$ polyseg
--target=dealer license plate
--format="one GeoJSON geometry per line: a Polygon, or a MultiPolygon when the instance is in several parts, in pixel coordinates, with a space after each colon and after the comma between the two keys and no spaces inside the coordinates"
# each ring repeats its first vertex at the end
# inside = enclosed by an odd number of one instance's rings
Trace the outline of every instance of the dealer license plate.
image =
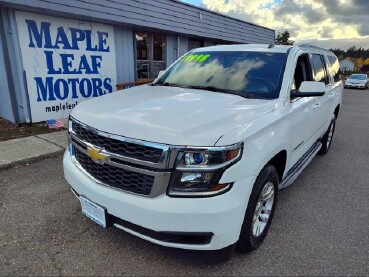
{"type": "Polygon", "coordinates": [[[106,228],[106,212],[105,208],[102,207],[87,199],[82,196],[79,197],[83,214],[98,224],[106,228]]]}

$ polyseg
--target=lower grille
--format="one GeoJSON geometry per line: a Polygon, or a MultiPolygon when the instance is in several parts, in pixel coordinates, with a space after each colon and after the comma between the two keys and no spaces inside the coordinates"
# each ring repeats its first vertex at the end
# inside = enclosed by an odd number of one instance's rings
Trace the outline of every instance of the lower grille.
{"type": "Polygon", "coordinates": [[[83,168],[85,170],[92,176],[99,181],[109,186],[126,191],[138,194],[145,195],[150,195],[153,184],[155,178],[152,176],[123,169],[106,164],[103,165],[93,162],[90,157],[82,152],[76,148],[74,148],[74,152],[76,160],[78,161],[83,168]]]}

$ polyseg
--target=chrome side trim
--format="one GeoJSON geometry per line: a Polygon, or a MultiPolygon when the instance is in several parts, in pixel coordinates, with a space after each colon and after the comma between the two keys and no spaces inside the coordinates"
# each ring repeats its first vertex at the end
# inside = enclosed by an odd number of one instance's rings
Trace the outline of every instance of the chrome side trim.
{"type": "Polygon", "coordinates": [[[295,164],[291,170],[289,170],[286,176],[279,185],[279,190],[281,190],[287,187],[293,183],[302,172],[308,164],[309,164],[319,151],[322,146],[322,143],[318,141],[314,144],[300,160],[295,164]]]}

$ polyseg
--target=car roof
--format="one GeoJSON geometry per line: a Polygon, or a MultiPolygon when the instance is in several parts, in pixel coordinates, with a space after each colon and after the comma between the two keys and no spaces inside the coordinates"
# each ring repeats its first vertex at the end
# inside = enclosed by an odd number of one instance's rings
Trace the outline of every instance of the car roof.
{"type": "Polygon", "coordinates": [[[291,46],[280,45],[276,45],[271,47],[267,44],[238,44],[236,45],[221,45],[205,47],[195,49],[194,52],[215,51],[250,51],[261,52],[282,53],[287,53],[291,46]]]}
{"type": "Polygon", "coordinates": [[[334,55],[331,51],[321,48],[306,44],[299,46],[283,45],[263,44],[238,44],[234,45],[221,45],[205,47],[194,49],[194,52],[217,51],[246,51],[274,53],[288,53],[292,49],[296,49],[296,50],[300,49],[306,51],[319,52],[327,54],[334,55]]]}

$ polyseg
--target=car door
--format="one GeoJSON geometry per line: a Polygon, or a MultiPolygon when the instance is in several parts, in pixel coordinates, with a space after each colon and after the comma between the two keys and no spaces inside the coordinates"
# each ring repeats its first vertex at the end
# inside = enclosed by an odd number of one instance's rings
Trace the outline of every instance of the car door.
{"type": "MultiPolygon", "coordinates": [[[[289,165],[293,166],[311,147],[316,142],[312,139],[317,130],[316,123],[318,119],[318,115],[316,112],[316,106],[319,102],[318,97],[296,97],[294,98],[290,98],[288,105],[289,139],[290,143],[290,152],[289,165]]],[[[303,81],[313,81],[313,73],[310,61],[309,55],[305,53],[300,53],[296,59],[296,64],[292,81],[291,90],[298,90],[303,81]]]]}

